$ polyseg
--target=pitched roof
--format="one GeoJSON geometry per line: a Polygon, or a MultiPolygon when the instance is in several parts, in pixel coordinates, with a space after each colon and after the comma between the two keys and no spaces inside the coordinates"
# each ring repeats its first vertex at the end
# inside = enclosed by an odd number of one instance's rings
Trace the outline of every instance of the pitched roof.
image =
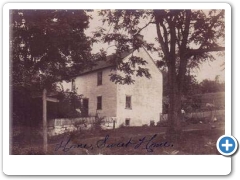
{"type": "MultiPolygon", "coordinates": [[[[91,72],[102,69],[110,67],[111,67],[115,66],[111,63],[110,59],[111,61],[111,59],[114,55],[113,53],[112,55],[108,55],[106,58],[106,61],[102,60],[98,61],[96,61],[95,65],[91,68],[85,70],[81,72],[77,75],[75,76],[79,76],[83,74],[91,72]]],[[[123,59],[129,55],[134,51],[132,50],[128,51],[130,52],[123,52],[121,55],[122,59],[123,59]]]]}

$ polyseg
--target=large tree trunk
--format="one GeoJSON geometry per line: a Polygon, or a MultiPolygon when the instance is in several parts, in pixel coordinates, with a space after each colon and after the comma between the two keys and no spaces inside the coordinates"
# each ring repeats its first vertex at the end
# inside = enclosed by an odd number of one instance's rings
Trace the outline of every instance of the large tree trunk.
{"type": "Polygon", "coordinates": [[[154,11],[154,14],[156,22],[156,29],[159,43],[161,47],[165,57],[168,69],[169,94],[169,99],[168,122],[169,122],[168,126],[167,135],[174,137],[173,135],[179,136],[181,133],[181,100],[184,78],[186,71],[187,60],[186,55],[186,45],[188,41],[189,29],[190,22],[191,10],[186,11],[185,21],[184,25],[185,27],[182,33],[182,37],[181,44],[178,40],[177,34],[180,35],[176,31],[176,23],[178,16],[178,11],[172,11],[167,13],[163,10],[159,11],[154,11]],[[177,62],[176,60],[178,55],[180,52],[180,63],[177,68],[177,62]],[[178,43],[178,51],[176,49],[178,43]]]}
{"type": "Polygon", "coordinates": [[[180,90],[178,85],[177,78],[176,74],[175,67],[169,67],[168,73],[169,83],[169,104],[170,104],[168,112],[168,128],[166,134],[172,137],[176,137],[180,136],[181,132],[181,90],[180,90]]]}

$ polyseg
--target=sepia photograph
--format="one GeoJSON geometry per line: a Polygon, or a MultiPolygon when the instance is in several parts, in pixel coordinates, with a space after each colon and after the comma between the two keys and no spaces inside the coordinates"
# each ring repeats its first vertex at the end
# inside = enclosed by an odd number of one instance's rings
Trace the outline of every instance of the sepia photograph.
{"type": "Polygon", "coordinates": [[[9,155],[220,155],[216,146],[217,139],[225,133],[225,9],[77,9],[9,9],[9,19],[10,113],[9,142],[9,155]]]}

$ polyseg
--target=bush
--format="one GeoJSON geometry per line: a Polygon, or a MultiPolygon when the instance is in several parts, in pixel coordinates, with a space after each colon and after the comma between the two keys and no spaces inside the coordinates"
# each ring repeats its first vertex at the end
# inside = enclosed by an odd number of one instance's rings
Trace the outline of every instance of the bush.
{"type": "Polygon", "coordinates": [[[93,129],[96,130],[102,130],[102,126],[101,126],[104,122],[105,117],[98,117],[98,115],[95,119],[95,122],[93,124],[93,129]]]}
{"type": "Polygon", "coordinates": [[[142,127],[148,127],[148,125],[147,124],[143,124],[142,127]]]}
{"type": "Polygon", "coordinates": [[[150,127],[154,127],[155,125],[155,123],[152,119],[150,122],[150,127]]]}

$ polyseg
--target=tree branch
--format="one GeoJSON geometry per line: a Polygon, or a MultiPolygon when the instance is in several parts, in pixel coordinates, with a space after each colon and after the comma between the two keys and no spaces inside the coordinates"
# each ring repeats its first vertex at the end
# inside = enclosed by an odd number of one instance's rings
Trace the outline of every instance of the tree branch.
{"type": "Polygon", "coordinates": [[[144,26],[138,30],[135,34],[138,34],[144,29],[148,26],[150,25],[148,24],[152,24],[157,23],[151,20],[153,20],[153,16],[150,21],[144,26]]]}
{"type": "Polygon", "coordinates": [[[163,54],[164,52],[165,57],[168,57],[169,55],[168,47],[164,42],[160,29],[159,25],[160,21],[159,23],[159,17],[158,19],[157,13],[154,13],[155,18],[156,22],[156,28],[158,39],[159,42],[162,48],[163,54]]]}
{"type": "Polygon", "coordinates": [[[180,28],[176,28],[177,30],[177,34],[178,40],[177,38],[177,43],[180,49],[181,45],[181,40],[182,42],[181,38],[180,33],[181,35],[180,31],[181,29],[180,28]]]}
{"type": "Polygon", "coordinates": [[[163,21],[160,21],[160,25],[161,25],[164,31],[164,37],[165,41],[164,39],[166,46],[168,46],[168,38],[167,33],[168,35],[166,27],[164,26],[163,21]]]}
{"type": "Polygon", "coordinates": [[[186,46],[188,38],[190,26],[191,12],[191,10],[187,10],[186,13],[186,19],[184,31],[182,33],[183,38],[182,40],[181,49],[186,48],[186,46]]]}
{"type": "Polygon", "coordinates": [[[187,55],[189,56],[187,57],[192,57],[190,56],[201,54],[207,52],[221,51],[225,51],[225,47],[212,47],[214,48],[206,49],[200,49],[202,48],[196,49],[189,49],[187,55]]]}
{"type": "Polygon", "coordinates": [[[184,77],[186,73],[186,68],[188,60],[188,58],[184,56],[184,52],[186,52],[186,45],[188,41],[189,30],[190,28],[191,10],[186,10],[186,16],[184,26],[184,30],[183,30],[181,25],[182,33],[182,42],[180,47],[180,62],[178,76],[178,84],[179,92],[182,93],[183,85],[184,81],[184,77]]]}
{"type": "MultiPolygon", "coordinates": [[[[219,14],[214,17],[212,22],[208,28],[208,31],[206,32],[210,32],[212,28],[213,28],[219,17],[223,15],[224,11],[223,9],[220,13],[219,11],[219,14]]],[[[204,44],[205,46],[209,39],[208,37],[207,37],[204,42],[203,41],[200,47],[200,48],[204,47],[204,44]]]]}
{"type": "Polygon", "coordinates": [[[170,21],[169,19],[168,23],[170,31],[170,38],[171,36],[170,43],[170,53],[173,57],[172,61],[173,59],[175,62],[175,55],[176,45],[175,47],[176,43],[176,32],[175,28],[176,20],[177,19],[173,18],[173,21],[170,21]]]}

